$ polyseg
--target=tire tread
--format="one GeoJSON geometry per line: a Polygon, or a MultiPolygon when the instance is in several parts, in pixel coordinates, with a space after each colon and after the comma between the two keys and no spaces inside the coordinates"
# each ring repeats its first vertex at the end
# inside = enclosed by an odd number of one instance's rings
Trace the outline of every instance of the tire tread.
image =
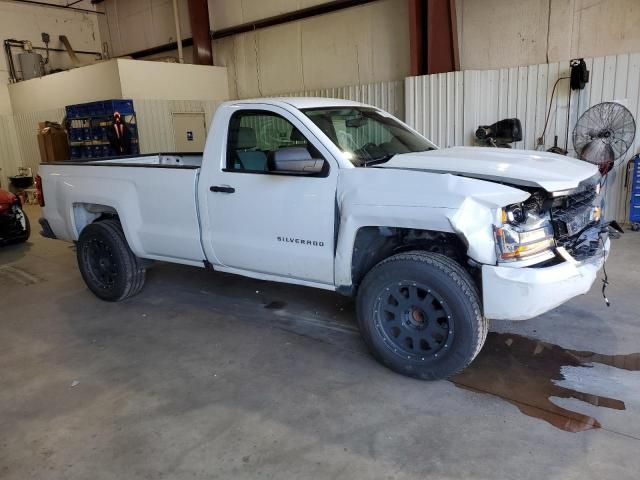
{"type": "MultiPolygon", "coordinates": [[[[367,283],[367,278],[376,277],[376,271],[392,263],[409,261],[429,265],[449,277],[452,281],[470,301],[474,317],[474,323],[476,327],[476,333],[473,337],[475,341],[471,354],[461,366],[446,376],[452,376],[464,370],[477,356],[485,342],[488,333],[489,321],[483,316],[479,291],[472,278],[459,263],[447,256],[436,253],[415,250],[393,255],[383,260],[373,267],[366,276],[361,287],[367,283]]],[[[390,364],[378,355],[375,356],[388,366],[390,364]]],[[[426,378],[420,374],[418,378],[426,378]]],[[[439,378],[433,375],[431,379],[439,378]]]]}
{"type": "MultiPolygon", "coordinates": [[[[137,257],[131,250],[129,246],[120,223],[117,219],[107,219],[91,224],[88,228],[100,228],[104,229],[106,234],[112,239],[115,247],[124,261],[123,267],[125,278],[125,286],[121,294],[117,297],[108,300],[117,302],[138,294],[142,289],[145,283],[146,271],[143,260],[137,257]]],[[[79,257],[79,265],[81,263],[79,257]]]]}

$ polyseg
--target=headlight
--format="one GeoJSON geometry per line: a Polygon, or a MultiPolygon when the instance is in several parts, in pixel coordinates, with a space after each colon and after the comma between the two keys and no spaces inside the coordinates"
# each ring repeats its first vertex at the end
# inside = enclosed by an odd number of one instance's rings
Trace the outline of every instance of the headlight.
{"type": "Polygon", "coordinates": [[[551,250],[555,245],[552,225],[548,214],[537,214],[530,211],[525,211],[521,205],[505,207],[500,213],[503,225],[494,227],[498,262],[508,262],[527,259],[551,250]]]}

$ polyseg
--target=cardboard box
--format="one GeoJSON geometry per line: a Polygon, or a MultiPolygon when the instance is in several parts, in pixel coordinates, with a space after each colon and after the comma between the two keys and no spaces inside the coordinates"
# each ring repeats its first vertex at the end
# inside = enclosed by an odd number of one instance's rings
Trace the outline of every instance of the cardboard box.
{"type": "Polygon", "coordinates": [[[38,141],[40,151],[41,162],[46,163],[50,162],[65,161],[70,159],[68,138],[65,130],[60,124],[52,122],[39,122],[38,141]]]}

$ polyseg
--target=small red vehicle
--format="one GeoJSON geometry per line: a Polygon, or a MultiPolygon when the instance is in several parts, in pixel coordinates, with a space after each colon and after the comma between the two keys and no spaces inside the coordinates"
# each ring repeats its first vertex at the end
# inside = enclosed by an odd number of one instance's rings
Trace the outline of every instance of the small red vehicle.
{"type": "Polygon", "coordinates": [[[26,242],[30,235],[30,225],[29,220],[22,208],[20,198],[6,190],[0,189],[0,246],[12,243],[26,242]]]}

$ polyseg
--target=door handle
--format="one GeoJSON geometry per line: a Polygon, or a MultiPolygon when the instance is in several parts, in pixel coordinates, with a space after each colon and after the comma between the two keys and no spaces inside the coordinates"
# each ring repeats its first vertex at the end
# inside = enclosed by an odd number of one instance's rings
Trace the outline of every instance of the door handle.
{"type": "Polygon", "coordinates": [[[235,188],[228,186],[211,186],[210,189],[211,192],[226,193],[233,193],[235,192],[235,188]]]}

